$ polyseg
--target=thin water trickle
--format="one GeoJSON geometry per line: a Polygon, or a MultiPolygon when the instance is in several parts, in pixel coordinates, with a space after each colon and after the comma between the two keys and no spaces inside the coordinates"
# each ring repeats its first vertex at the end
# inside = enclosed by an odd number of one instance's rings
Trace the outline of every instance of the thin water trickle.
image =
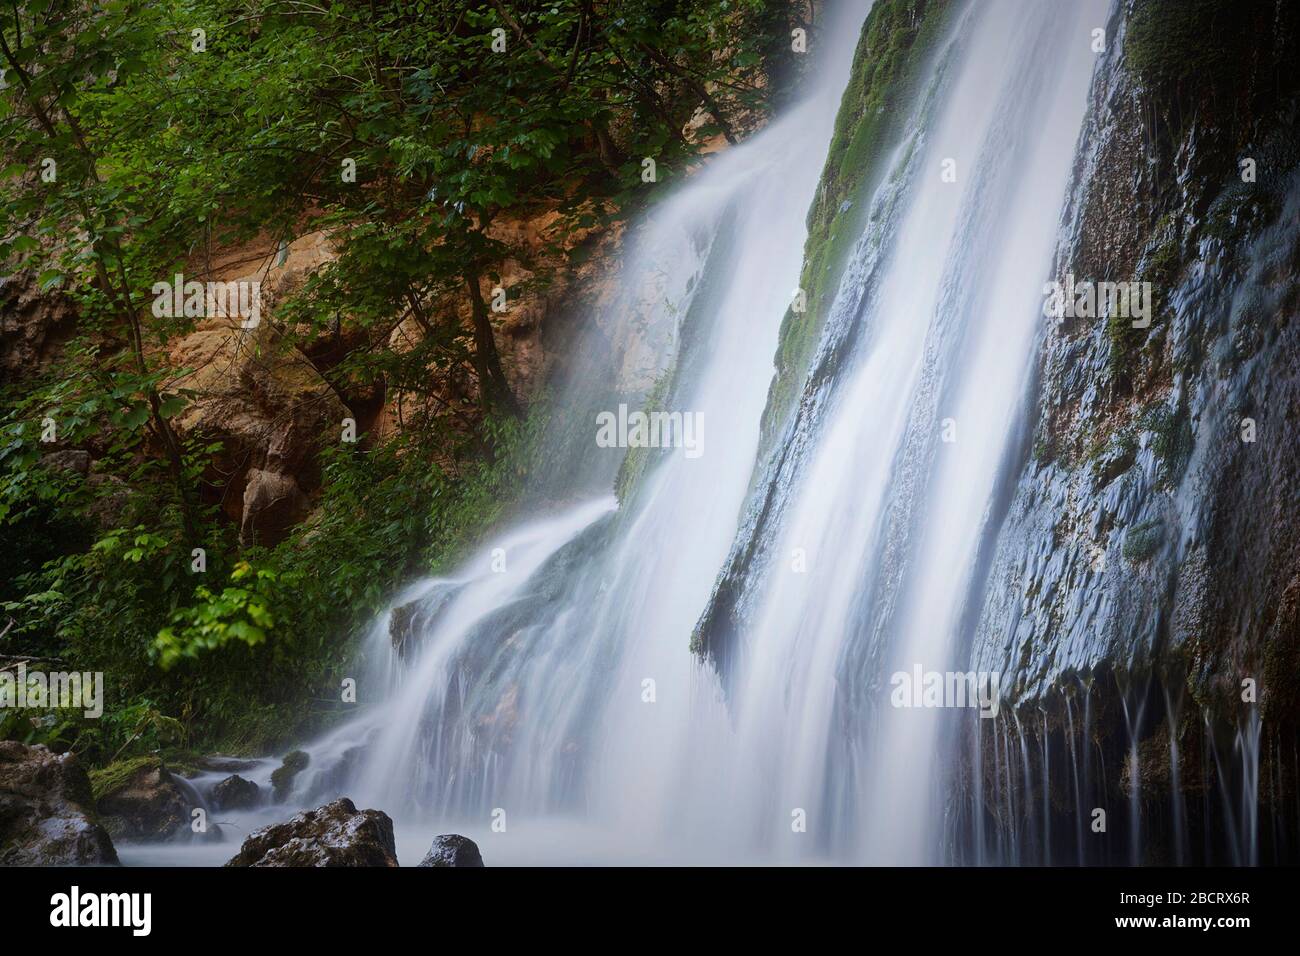
{"type": "Polygon", "coordinates": [[[1167,725],[1170,729],[1169,737],[1171,793],[1173,828],[1175,843],[1175,865],[1184,865],[1187,861],[1186,836],[1186,816],[1184,790],[1182,784],[1178,742],[1179,735],[1181,695],[1176,703],[1166,687],[1165,694],[1167,725]]]}
{"type": "MultiPolygon", "coordinates": [[[[1086,790],[1080,779],[1080,768],[1079,747],[1076,743],[1073,709],[1072,695],[1066,694],[1065,700],[1067,719],[1067,738],[1071,764],[1071,777],[1073,786],[1075,833],[1077,849],[1077,862],[1081,866],[1086,864],[1084,837],[1084,806],[1082,795],[1086,790]]],[[[1086,745],[1086,735],[1084,741],[1086,745]]]]}

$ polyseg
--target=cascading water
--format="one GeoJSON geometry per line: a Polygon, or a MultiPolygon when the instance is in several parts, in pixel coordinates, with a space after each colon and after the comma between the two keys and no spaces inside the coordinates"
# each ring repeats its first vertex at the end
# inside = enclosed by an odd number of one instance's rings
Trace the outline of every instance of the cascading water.
{"type": "Polygon", "coordinates": [[[734,644],[738,748],[754,748],[750,766],[764,766],[747,787],[774,793],[760,778],[779,780],[780,802],[823,816],[827,845],[871,861],[927,862],[938,855],[940,712],[889,707],[888,674],[960,670],[957,643],[968,592],[979,585],[977,560],[1002,459],[1013,437],[1041,300],[1093,61],[1083,37],[1105,15],[1105,5],[992,3],[970,9],[938,62],[938,108],[890,177],[909,182],[907,197],[882,254],[867,248],[879,235],[869,230],[839,292],[802,406],[784,442],[802,453],[788,456],[766,477],[765,512],[749,523],[763,557],[741,568],[741,595],[720,639],[734,644]],[[851,357],[829,364],[850,335],[859,340],[851,357]],[[808,573],[789,573],[795,550],[807,555],[808,573]]]}
{"type": "MultiPolygon", "coordinates": [[[[584,493],[502,533],[455,575],[412,585],[376,623],[366,646],[361,715],[316,742],[290,799],[306,806],[340,793],[395,816],[403,860],[422,852],[432,832],[456,828],[480,841],[489,862],[828,860],[925,864],[952,858],[952,753],[971,747],[977,756],[972,861],[1005,860],[1083,832],[1077,819],[1053,821],[1048,776],[1086,796],[1105,766],[1090,753],[1091,697],[1069,713],[1069,734],[1012,714],[970,724],[942,709],[891,706],[891,675],[964,670],[1004,484],[1022,446],[1031,358],[1094,63],[1092,30],[1107,21],[1108,0],[1058,4],[1027,0],[991,0],[961,7],[931,54],[868,205],[794,408],[769,454],[760,431],[783,317],[799,282],[810,207],[867,4],[827,31],[820,90],[752,140],[713,159],[651,215],[625,253],[621,309],[641,321],[600,318],[588,352],[613,349],[611,394],[650,393],[662,408],[692,413],[703,426],[698,458],[676,450],[648,457],[618,502],[590,417],[566,430],[548,500],[578,487],[584,493]],[[648,283],[659,305],[640,307],[648,283]]],[[[245,773],[263,781],[269,763],[245,773]]]]}
{"type": "MultiPolygon", "coordinates": [[[[575,851],[582,860],[621,849],[643,859],[664,839],[687,850],[687,831],[715,836],[697,848],[718,852],[729,809],[698,775],[711,766],[722,767],[731,732],[715,676],[686,647],[733,537],[752,468],[780,322],[798,284],[807,208],[814,194],[865,5],[827,34],[826,83],[782,120],[697,172],[642,225],[624,260],[622,309],[638,311],[648,286],[660,301],[624,342],[602,322],[595,347],[621,350],[610,366],[671,384],[663,404],[692,414],[701,425],[699,457],[677,450],[657,456],[620,510],[608,494],[574,504],[490,542],[457,576],[418,584],[395,601],[411,638],[403,661],[390,646],[392,612],[377,622],[366,649],[374,670],[360,685],[395,678],[391,696],[314,745],[296,797],[304,803],[339,788],[361,804],[384,807],[399,820],[428,819],[476,833],[497,809],[505,811],[509,833],[525,833],[566,814],[581,819],[590,836],[575,851]]],[[[597,460],[594,420],[589,420],[569,454],[597,460]]],[[[725,846],[742,852],[749,841],[740,834],[725,846]]]]}

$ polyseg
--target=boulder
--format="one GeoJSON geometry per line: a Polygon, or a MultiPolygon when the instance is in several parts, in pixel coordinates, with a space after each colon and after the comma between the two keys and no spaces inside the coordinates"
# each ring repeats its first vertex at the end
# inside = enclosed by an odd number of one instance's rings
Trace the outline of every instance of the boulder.
{"type": "Polygon", "coordinates": [[[213,810],[241,810],[253,808],[258,802],[260,788],[256,783],[234,774],[221,781],[213,787],[210,796],[213,810]]]}
{"type": "Polygon", "coordinates": [[[484,863],[477,845],[466,837],[456,834],[443,834],[435,837],[430,849],[418,866],[423,867],[483,867],[484,863]]]}
{"type": "Polygon", "coordinates": [[[358,811],[350,799],[341,798],[323,806],[297,814],[285,823],[275,824],[255,830],[245,841],[239,853],[227,863],[227,867],[397,867],[393,823],[386,813],[372,809],[358,811]]]}
{"type": "Polygon", "coordinates": [[[222,447],[204,477],[221,490],[219,500],[228,517],[238,524],[242,543],[274,544],[307,515],[320,482],[318,455],[322,448],[339,440],[344,419],[354,416],[308,356],[296,347],[296,337],[283,335],[270,318],[276,305],[318,267],[334,257],[323,234],[317,232],[292,242],[283,261],[273,244],[225,249],[205,280],[258,283],[261,299],[261,321],[246,329],[240,317],[219,314],[219,309],[197,322],[192,330],[168,344],[167,364],[188,372],[174,383],[174,388],[191,390],[193,398],[172,422],[183,437],[220,442],[222,447]]]}
{"type": "Polygon", "coordinates": [[[28,746],[15,741],[0,741],[0,866],[51,865],[110,865],[119,862],[108,832],[96,820],[92,790],[88,776],[72,754],[56,755],[44,746],[28,746]]]}
{"type": "Polygon", "coordinates": [[[91,467],[91,457],[88,451],[77,449],[67,449],[50,452],[40,457],[40,464],[50,470],[74,472],[84,477],[88,475],[91,467]]]}
{"type": "Polygon", "coordinates": [[[250,468],[246,476],[243,498],[243,512],[242,527],[246,532],[257,529],[281,532],[298,522],[309,510],[310,502],[293,475],[283,472],[259,468],[250,468]]]}
{"type": "Polygon", "coordinates": [[[105,827],[115,840],[146,841],[167,839],[189,826],[193,809],[200,805],[189,787],[171,773],[158,758],[146,756],[114,764],[91,775],[97,810],[105,827]]]}
{"type": "Polygon", "coordinates": [[[440,615],[461,591],[461,586],[453,584],[444,584],[431,589],[414,600],[393,607],[390,613],[388,630],[391,645],[396,656],[403,661],[413,661],[421,651],[423,639],[440,615]]]}
{"type": "Polygon", "coordinates": [[[107,474],[97,470],[97,463],[91,462],[87,483],[93,491],[92,499],[85,509],[86,516],[92,519],[102,528],[107,530],[121,527],[130,521],[129,512],[132,502],[132,493],[127,483],[118,476],[107,474]]]}
{"type": "Polygon", "coordinates": [[[271,782],[275,799],[282,802],[287,798],[292,789],[295,778],[309,763],[309,755],[300,750],[295,750],[286,755],[281,766],[271,774],[271,782]]]}

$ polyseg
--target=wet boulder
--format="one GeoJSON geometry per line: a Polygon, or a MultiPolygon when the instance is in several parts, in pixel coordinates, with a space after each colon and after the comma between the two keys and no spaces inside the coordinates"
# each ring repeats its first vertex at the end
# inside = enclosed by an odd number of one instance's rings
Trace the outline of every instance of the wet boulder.
{"type": "Polygon", "coordinates": [[[108,832],[97,822],[90,779],[72,754],[56,755],[44,746],[28,746],[15,741],[0,741],[0,866],[59,865],[112,865],[119,861],[108,832]]]}
{"type": "Polygon", "coordinates": [[[193,810],[201,804],[190,786],[167,769],[158,758],[148,756],[115,763],[91,775],[97,811],[105,827],[115,840],[146,841],[165,840],[190,826],[193,810]]]}
{"type": "Polygon", "coordinates": [[[460,591],[459,585],[442,585],[426,592],[416,599],[392,608],[389,617],[388,629],[391,647],[399,660],[406,661],[414,660],[421,650],[423,638],[437,618],[460,591]]]}
{"type": "Polygon", "coordinates": [[[392,820],[384,812],[371,809],[359,811],[349,798],[341,798],[323,806],[297,814],[287,821],[255,830],[245,841],[239,853],[227,863],[227,867],[397,867],[397,861],[392,820]]]}
{"type": "Polygon", "coordinates": [[[254,807],[258,802],[260,791],[259,785],[236,774],[232,774],[214,786],[209,796],[214,810],[245,810],[254,807]]]}
{"type": "Polygon", "coordinates": [[[456,834],[443,834],[435,837],[430,849],[418,866],[423,867],[483,867],[484,863],[477,845],[466,837],[456,834]]]}
{"type": "Polygon", "coordinates": [[[389,635],[392,647],[399,659],[406,660],[416,642],[416,617],[419,607],[418,601],[392,608],[389,624],[389,635]]]}

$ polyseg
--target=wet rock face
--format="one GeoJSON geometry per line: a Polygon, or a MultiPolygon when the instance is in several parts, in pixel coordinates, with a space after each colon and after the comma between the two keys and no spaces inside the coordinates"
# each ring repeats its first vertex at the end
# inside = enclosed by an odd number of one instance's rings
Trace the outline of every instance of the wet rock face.
{"type": "Polygon", "coordinates": [[[1025,859],[1090,862],[1242,863],[1290,860],[1296,840],[1294,730],[1300,719],[1295,677],[1300,665],[1300,377],[1300,140],[1294,121],[1295,71],[1278,84],[1254,78],[1294,60],[1300,11],[1293,7],[1197,5],[1218,10],[1235,43],[1249,53],[1209,69],[1194,57],[1168,56],[1151,45],[1204,34],[1161,30],[1160,10],[1176,16],[1178,5],[1126,0],[1107,32],[1116,42],[1098,64],[1053,279],[1151,283],[1153,308],[1147,328],[1106,315],[1055,322],[1043,332],[1037,396],[981,596],[970,666],[999,673],[1009,716],[990,731],[966,772],[979,776],[986,824],[1006,839],[970,860],[1025,859]],[[1188,67],[1172,89],[1162,87],[1153,63],[1188,67]],[[1089,814],[1101,807],[1110,813],[1110,839],[1092,833],[1089,814]],[[1230,825],[1259,814],[1261,839],[1230,825]],[[1026,850],[1024,827],[1038,828],[1040,846],[1026,850]]]}
{"type": "Polygon", "coordinates": [[[35,271],[25,271],[12,276],[0,277],[0,379],[14,381],[33,373],[57,354],[58,346],[72,330],[76,317],[76,309],[71,300],[62,295],[40,292],[35,271]]]}
{"type": "Polygon", "coordinates": [[[155,758],[143,758],[110,783],[100,785],[97,797],[97,810],[107,830],[115,839],[133,841],[166,840],[189,826],[192,812],[197,804],[188,788],[155,758]]]}
{"type": "Polygon", "coordinates": [[[418,602],[412,602],[392,609],[390,620],[389,631],[391,643],[394,651],[402,660],[406,660],[415,645],[416,640],[415,621],[419,607],[418,602]]]}
{"type": "Polygon", "coordinates": [[[221,490],[219,502],[229,518],[238,524],[242,543],[274,544],[309,512],[320,479],[317,455],[322,447],[339,440],[343,421],[352,414],[307,355],[267,319],[277,303],[296,288],[311,271],[334,257],[324,236],[315,232],[292,242],[283,261],[273,247],[227,250],[228,261],[218,261],[212,279],[259,284],[262,310],[260,323],[246,329],[239,316],[212,316],[199,320],[191,332],[170,342],[166,362],[173,367],[193,370],[176,382],[178,387],[194,390],[195,398],[173,422],[182,435],[220,441],[223,447],[205,477],[221,490]]]}
{"type": "Polygon", "coordinates": [[[29,746],[13,741],[0,741],[0,866],[49,865],[110,865],[119,862],[109,834],[96,820],[90,780],[72,755],[56,755],[43,746],[29,746]]]}
{"type": "Polygon", "coordinates": [[[443,834],[434,838],[431,848],[420,863],[419,867],[483,867],[484,863],[478,847],[472,840],[458,834],[443,834]]]}
{"type": "Polygon", "coordinates": [[[413,661],[422,649],[422,638],[436,621],[439,614],[454,598],[460,589],[456,585],[438,586],[417,599],[392,608],[389,623],[389,637],[394,652],[401,661],[413,661]]]}
{"type": "Polygon", "coordinates": [[[260,792],[259,786],[254,782],[234,774],[215,785],[210,796],[213,808],[217,810],[237,810],[250,809],[258,803],[260,792]]]}
{"type": "Polygon", "coordinates": [[[358,811],[350,799],[341,798],[326,805],[297,814],[287,822],[264,827],[253,832],[244,843],[240,852],[225,865],[232,867],[397,867],[397,861],[392,821],[385,813],[375,810],[358,811]]]}
{"type": "Polygon", "coordinates": [[[365,745],[358,745],[348,748],[334,758],[322,757],[322,762],[312,769],[316,772],[301,791],[298,800],[302,802],[314,802],[318,800],[328,800],[342,795],[350,786],[367,749],[365,745]]]}
{"type": "MultiPolygon", "coordinates": [[[[1287,600],[1300,562],[1300,457],[1296,423],[1300,416],[1300,144],[1273,87],[1236,72],[1198,70],[1181,80],[1176,94],[1200,105],[1152,118],[1150,106],[1174,96],[1133,65],[1153,60],[1144,47],[1164,36],[1144,3],[1142,31],[1132,30],[1132,3],[1120,7],[1129,17],[1108,31],[1117,41],[1099,65],[1058,253],[1057,279],[1151,283],[1153,306],[1148,328],[1103,315],[1055,323],[1044,332],[1037,406],[1031,410],[1025,462],[1009,498],[984,594],[972,655],[974,667],[998,671],[1013,702],[1037,702],[1104,666],[1132,674],[1154,670],[1183,676],[1196,702],[1225,711],[1237,704],[1243,678],[1255,678],[1266,718],[1293,723],[1300,711],[1285,679],[1300,662],[1300,628],[1287,600]],[[1243,155],[1257,161],[1257,177],[1247,182],[1238,167],[1243,155]],[[1232,102],[1252,102],[1251,114],[1223,110],[1232,102]]],[[[1295,55],[1294,38],[1275,45],[1266,22],[1229,16],[1241,46],[1264,58],[1295,55]]]]}

